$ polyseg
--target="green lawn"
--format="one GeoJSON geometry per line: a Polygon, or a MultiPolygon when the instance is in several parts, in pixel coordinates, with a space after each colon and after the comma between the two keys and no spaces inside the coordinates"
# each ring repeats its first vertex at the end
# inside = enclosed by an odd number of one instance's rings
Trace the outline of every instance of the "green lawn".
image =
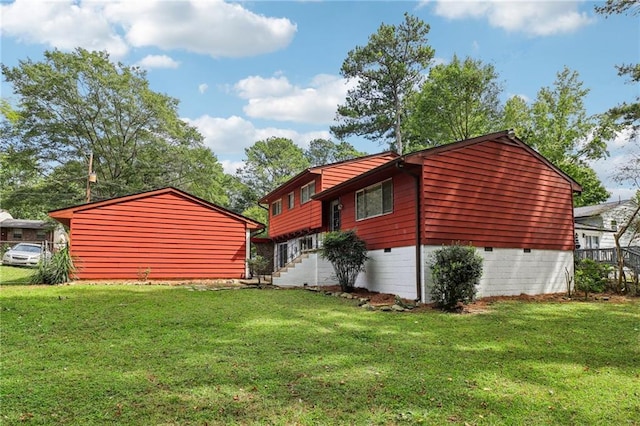
{"type": "Polygon", "coordinates": [[[30,283],[31,276],[35,273],[35,268],[19,267],[0,265],[0,285],[13,285],[17,284],[21,285],[30,283]]]}
{"type": "Polygon", "coordinates": [[[147,425],[278,424],[368,424],[393,425],[415,424],[640,425],[640,302],[617,304],[606,302],[536,303],[497,302],[488,313],[467,315],[445,314],[434,311],[412,313],[370,312],[356,307],[353,301],[297,290],[256,290],[190,291],[185,288],[154,286],[69,286],[42,287],[12,286],[0,288],[0,360],[1,424],[142,424],[147,425]]]}

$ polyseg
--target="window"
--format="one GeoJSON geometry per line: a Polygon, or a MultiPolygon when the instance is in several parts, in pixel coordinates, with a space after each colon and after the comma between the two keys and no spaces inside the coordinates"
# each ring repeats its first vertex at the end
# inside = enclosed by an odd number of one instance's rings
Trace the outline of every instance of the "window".
{"type": "Polygon", "coordinates": [[[278,200],[271,204],[272,210],[272,216],[275,216],[281,214],[282,210],[282,204],[281,200],[278,200]]]}
{"type": "Polygon", "coordinates": [[[301,188],[301,204],[308,202],[315,193],[315,182],[311,182],[301,188]]]}
{"type": "Polygon", "coordinates": [[[13,232],[13,239],[16,240],[21,240],[23,236],[22,231],[22,229],[14,229],[13,232]]]}
{"type": "Polygon", "coordinates": [[[292,192],[288,194],[288,209],[290,210],[294,208],[295,203],[295,199],[294,192],[292,192]]]}
{"type": "Polygon", "coordinates": [[[46,231],[44,230],[37,230],[36,233],[36,237],[38,240],[42,240],[46,238],[46,231]]]}
{"type": "Polygon", "coordinates": [[[598,249],[599,247],[599,237],[597,236],[588,236],[590,235],[586,236],[586,248],[591,249],[598,249]]]}
{"type": "Polygon", "coordinates": [[[388,180],[381,183],[377,184],[356,192],[356,221],[389,213],[393,211],[393,189],[392,180],[388,180]]]}
{"type": "Polygon", "coordinates": [[[612,220],[611,223],[611,230],[613,231],[617,231],[618,229],[617,222],[616,220],[612,220]]]}

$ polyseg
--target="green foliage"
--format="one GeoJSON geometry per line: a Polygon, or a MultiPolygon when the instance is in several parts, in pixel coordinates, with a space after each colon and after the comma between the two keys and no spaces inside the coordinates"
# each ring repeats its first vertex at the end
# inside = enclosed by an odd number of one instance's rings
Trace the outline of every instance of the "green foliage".
{"type": "Polygon", "coordinates": [[[223,205],[227,202],[222,167],[209,149],[204,146],[202,135],[178,117],[178,100],[150,90],[144,70],[112,62],[106,52],[91,52],[79,48],[72,52],[46,51],[42,61],[23,60],[15,67],[2,66],[2,74],[18,99],[15,115],[3,114],[1,150],[9,155],[2,158],[3,166],[17,161],[19,165],[2,170],[11,183],[3,188],[2,207],[22,217],[30,217],[48,210],[80,203],[84,200],[89,156],[93,153],[93,170],[97,175],[97,183],[92,184],[92,201],[168,186],[174,186],[223,205]],[[26,211],[28,205],[34,212],[26,211]]]}
{"type": "Polygon", "coordinates": [[[352,145],[347,142],[343,141],[337,144],[330,140],[322,139],[315,139],[310,142],[309,147],[305,152],[305,157],[309,160],[310,166],[319,166],[360,157],[366,155],[366,153],[356,150],[352,145]]]}
{"type": "Polygon", "coordinates": [[[257,255],[247,260],[248,265],[252,275],[258,278],[258,283],[261,284],[261,277],[268,274],[272,272],[273,266],[272,260],[264,257],[260,255],[257,255]]]}
{"type": "Polygon", "coordinates": [[[402,154],[404,149],[401,127],[408,113],[409,101],[411,95],[424,79],[423,73],[433,59],[434,51],[426,42],[430,27],[420,19],[405,13],[405,21],[397,26],[381,24],[377,32],[370,36],[367,45],[357,47],[349,52],[341,67],[342,76],[351,80],[357,80],[358,84],[356,88],[349,90],[345,104],[338,106],[336,118],[339,124],[331,127],[332,133],[339,139],[351,135],[358,135],[374,141],[388,142],[398,152],[402,154]]]}
{"type": "Polygon", "coordinates": [[[431,292],[432,298],[439,307],[446,310],[455,310],[459,302],[468,303],[472,301],[475,296],[482,273],[482,257],[478,255],[474,247],[456,244],[441,248],[433,253],[431,268],[434,283],[431,292]]]}
{"type": "Polygon", "coordinates": [[[310,166],[309,160],[305,156],[304,151],[290,139],[278,137],[272,137],[259,141],[250,147],[245,149],[246,159],[243,166],[237,170],[238,181],[241,185],[237,187],[236,197],[234,205],[242,211],[249,207],[262,197],[284,183],[289,179],[310,166]]]}
{"type": "Polygon", "coordinates": [[[607,288],[609,274],[613,268],[607,264],[597,262],[591,259],[583,259],[576,263],[575,278],[576,289],[585,293],[585,300],[588,296],[588,293],[595,293],[602,292],[607,288]]]}
{"type": "Polygon", "coordinates": [[[359,238],[354,230],[349,230],[345,231],[334,231],[326,234],[323,242],[323,246],[321,250],[321,256],[331,262],[342,291],[349,292],[353,290],[359,272],[364,271],[364,267],[368,258],[367,253],[366,244],[363,240],[359,238]]]}
{"type": "Polygon", "coordinates": [[[75,267],[71,256],[69,250],[68,246],[67,246],[53,253],[49,259],[42,258],[38,265],[36,272],[31,279],[32,284],[60,284],[68,282],[71,280],[75,271],[75,267]]]}
{"type": "Polygon", "coordinates": [[[412,112],[406,123],[407,133],[411,151],[445,144],[486,134],[498,129],[502,113],[499,99],[503,89],[498,81],[499,76],[493,65],[467,57],[462,61],[455,55],[450,63],[438,65],[431,68],[428,78],[423,85],[420,92],[414,96],[412,112]]]}

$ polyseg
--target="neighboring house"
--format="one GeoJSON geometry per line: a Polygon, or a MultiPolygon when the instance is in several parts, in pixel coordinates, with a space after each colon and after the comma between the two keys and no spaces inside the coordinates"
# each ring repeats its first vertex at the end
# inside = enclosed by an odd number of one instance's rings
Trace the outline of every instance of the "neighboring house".
{"type": "Polygon", "coordinates": [[[318,237],[325,231],[340,228],[339,220],[340,216],[338,204],[326,204],[324,212],[322,203],[312,198],[315,194],[388,162],[399,155],[389,151],[382,153],[315,167],[308,168],[291,179],[283,185],[261,198],[258,203],[269,205],[269,236],[274,244],[274,268],[279,269],[297,257],[303,252],[317,248],[319,244],[318,237]]]}
{"type": "Polygon", "coordinates": [[[5,244],[14,245],[20,242],[39,243],[43,243],[50,244],[54,242],[54,234],[56,227],[50,222],[39,220],[13,219],[5,210],[0,213],[0,243],[5,244]]]}
{"type": "Polygon", "coordinates": [[[251,232],[263,229],[262,224],[177,189],[169,187],[162,189],[51,211],[50,216],[70,228],[70,249],[79,269],[77,274],[79,279],[133,279],[246,278],[248,274],[246,261],[249,256],[251,232]]]}
{"type": "MultiPolygon", "coordinates": [[[[540,294],[566,291],[566,273],[573,274],[574,227],[573,216],[573,193],[581,191],[581,186],[508,131],[504,131],[404,155],[313,195],[315,214],[297,218],[295,225],[285,222],[268,228],[271,236],[279,237],[277,230],[290,226],[298,232],[297,240],[320,240],[323,232],[334,229],[354,229],[367,244],[370,259],[355,286],[424,301],[430,300],[431,273],[429,267],[431,254],[443,246],[458,242],[475,246],[484,260],[478,296],[540,294]]],[[[336,284],[331,266],[313,250],[274,274],[273,283],[277,285],[315,285],[336,284]]],[[[282,194],[303,182],[290,181],[273,193],[282,194]]],[[[282,211],[271,209],[269,221],[277,221],[282,211]]]]}
{"type": "MultiPolygon", "coordinates": [[[[576,240],[580,249],[602,249],[615,247],[615,234],[633,212],[637,206],[634,200],[625,200],[621,201],[609,202],[597,205],[580,207],[574,209],[576,240]]],[[[628,232],[623,235],[621,239],[621,246],[636,245],[640,244],[640,235],[635,238],[628,232]]]]}

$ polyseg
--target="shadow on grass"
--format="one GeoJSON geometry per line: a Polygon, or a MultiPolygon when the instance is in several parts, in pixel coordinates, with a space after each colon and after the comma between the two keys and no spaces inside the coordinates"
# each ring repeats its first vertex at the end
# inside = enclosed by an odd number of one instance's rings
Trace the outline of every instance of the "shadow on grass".
{"type": "Polygon", "coordinates": [[[253,290],[192,292],[182,288],[144,287],[61,286],[48,289],[7,289],[0,296],[2,316],[3,377],[1,383],[5,415],[10,423],[29,413],[37,423],[97,423],[115,421],[130,423],[299,423],[304,424],[480,423],[585,424],[629,421],[639,415],[630,390],[637,387],[640,361],[637,326],[640,320],[638,305],[504,303],[496,305],[494,311],[483,315],[455,315],[432,312],[401,314],[358,310],[352,302],[303,291],[265,291],[253,290]]]}

